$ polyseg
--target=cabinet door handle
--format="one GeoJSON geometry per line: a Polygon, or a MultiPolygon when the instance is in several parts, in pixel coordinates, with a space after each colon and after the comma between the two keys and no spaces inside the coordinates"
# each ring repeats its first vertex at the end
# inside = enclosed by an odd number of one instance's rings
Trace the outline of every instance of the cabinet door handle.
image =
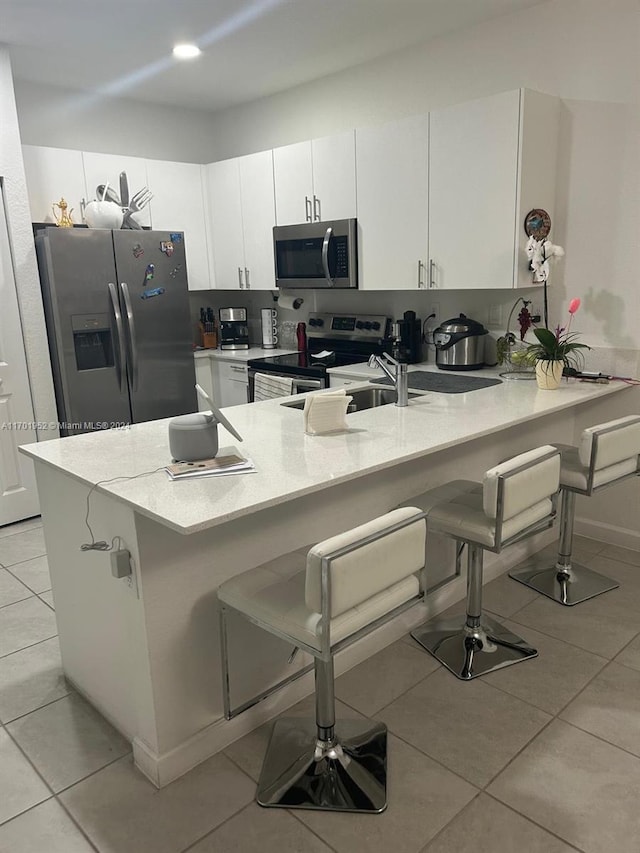
{"type": "Polygon", "coordinates": [[[241,366],[230,365],[230,370],[232,371],[245,373],[246,372],[246,368],[241,366]]]}
{"type": "Polygon", "coordinates": [[[422,270],[424,266],[421,260],[419,258],[418,263],[418,271],[417,275],[418,281],[418,289],[424,288],[424,284],[422,278],[422,270]]]}
{"type": "Polygon", "coordinates": [[[434,283],[434,279],[433,277],[435,264],[433,260],[429,258],[429,270],[428,285],[429,289],[437,287],[434,283]]]}
{"type": "Polygon", "coordinates": [[[312,222],[312,214],[311,201],[308,196],[305,196],[305,212],[306,210],[305,218],[307,222],[312,222]]]}
{"type": "Polygon", "coordinates": [[[321,221],[320,199],[315,196],[314,193],[313,199],[313,203],[314,221],[321,221]]]}
{"type": "Polygon", "coordinates": [[[246,289],[250,289],[250,272],[248,268],[245,268],[245,285],[246,289]]]}
{"type": "Polygon", "coordinates": [[[238,271],[239,285],[240,289],[243,289],[244,287],[243,279],[242,275],[242,271],[241,267],[238,267],[238,271]]]}

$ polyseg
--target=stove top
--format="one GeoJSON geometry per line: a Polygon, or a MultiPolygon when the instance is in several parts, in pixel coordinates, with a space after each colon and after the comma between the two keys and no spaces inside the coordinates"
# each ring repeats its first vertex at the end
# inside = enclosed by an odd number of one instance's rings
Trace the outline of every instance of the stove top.
{"type": "Polygon", "coordinates": [[[309,316],[307,328],[308,351],[285,355],[277,355],[249,360],[248,369],[260,372],[321,378],[326,375],[326,368],[366,362],[371,354],[380,354],[391,349],[391,342],[388,336],[391,322],[389,318],[377,315],[339,315],[315,313],[309,316]]]}

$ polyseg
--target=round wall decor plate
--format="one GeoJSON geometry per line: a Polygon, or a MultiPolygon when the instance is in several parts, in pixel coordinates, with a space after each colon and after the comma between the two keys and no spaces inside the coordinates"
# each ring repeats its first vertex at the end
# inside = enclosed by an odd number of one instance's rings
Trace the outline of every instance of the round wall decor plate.
{"type": "Polygon", "coordinates": [[[528,237],[532,236],[537,240],[546,239],[550,231],[551,225],[551,219],[548,213],[542,209],[533,209],[526,215],[524,223],[524,229],[528,237]]]}

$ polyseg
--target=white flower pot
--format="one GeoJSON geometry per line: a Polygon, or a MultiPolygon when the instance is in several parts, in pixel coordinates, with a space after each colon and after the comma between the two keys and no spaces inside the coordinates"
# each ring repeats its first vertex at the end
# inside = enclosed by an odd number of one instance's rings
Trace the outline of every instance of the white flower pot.
{"type": "Polygon", "coordinates": [[[562,378],[563,366],[563,361],[559,360],[538,360],[536,363],[536,377],[538,388],[545,390],[558,390],[562,378]]]}

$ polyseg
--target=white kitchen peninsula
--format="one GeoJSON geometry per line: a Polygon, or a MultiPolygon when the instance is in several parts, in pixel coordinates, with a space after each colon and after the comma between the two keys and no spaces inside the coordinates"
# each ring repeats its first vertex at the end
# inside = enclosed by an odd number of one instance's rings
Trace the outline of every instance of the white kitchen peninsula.
{"type": "MultiPolygon", "coordinates": [[[[228,415],[245,441],[240,446],[221,428],[220,445],[235,445],[256,464],[257,473],[173,483],[159,467],[169,463],[167,421],[138,424],[127,430],[89,434],[31,445],[22,449],[35,463],[65,673],[74,685],[133,743],[136,765],[160,787],[313,690],[308,675],[229,722],[223,719],[215,590],[227,578],[362,522],[439,483],[461,476],[475,478],[503,458],[550,441],[571,441],[583,426],[638,410],[637,391],[619,383],[596,385],[569,381],[557,391],[539,391],[532,382],[508,382],[466,394],[425,394],[403,409],[390,405],[348,415],[348,432],[314,437],[303,435],[302,413],[273,400],[231,408],[228,415]],[[90,519],[97,540],[118,538],[133,557],[134,583],[112,577],[109,553],[79,550],[90,539],[84,522],[91,488],[90,519]]],[[[237,705],[292,668],[287,664],[290,648],[248,624],[231,624],[232,701],[237,705]]],[[[367,657],[465,593],[461,577],[431,596],[426,608],[416,607],[337,656],[338,671],[367,657]]],[[[487,581],[525,556],[522,544],[487,562],[487,581]]]]}

